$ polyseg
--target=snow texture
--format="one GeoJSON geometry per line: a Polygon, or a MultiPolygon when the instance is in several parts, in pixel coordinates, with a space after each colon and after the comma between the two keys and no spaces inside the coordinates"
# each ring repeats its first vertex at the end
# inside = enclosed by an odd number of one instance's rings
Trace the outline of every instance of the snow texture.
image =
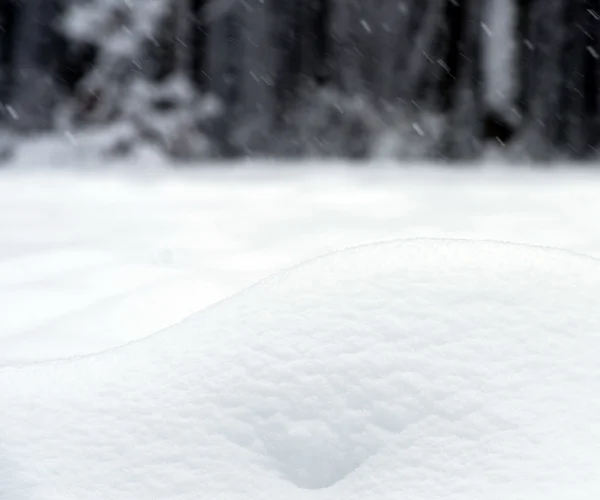
{"type": "Polygon", "coordinates": [[[101,3],[89,1],[83,1],[71,4],[68,16],[65,16],[62,28],[71,37],[75,40],[94,44],[100,46],[108,53],[116,57],[128,56],[139,51],[144,41],[153,37],[157,23],[166,10],[166,3],[162,0],[129,1],[117,0],[105,0],[101,3]]]}
{"type": "Polygon", "coordinates": [[[366,246],[332,254],[281,273],[174,326],[141,341],[94,356],[58,362],[0,368],[0,498],[52,500],[62,499],[201,498],[242,499],[465,499],[593,499],[600,495],[597,461],[600,451],[599,411],[600,369],[596,356],[600,345],[600,261],[561,251],[487,242],[414,240],[366,246]]]}
{"type": "Polygon", "coordinates": [[[228,165],[207,164],[195,170],[175,169],[151,154],[100,166],[96,158],[88,159],[90,142],[77,134],[76,158],[64,152],[72,143],[38,140],[36,146],[21,150],[12,166],[0,171],[0,365],[91,354],[136,340],[169,326],[271,274],[303,260],[349,246],[390,239],[424,237],[491,239],[560,247],[600,257],[600,235],[594,215],[600,208],[598,193],[600,178],[591,170],[578,170],[528,171],[523,165],[511,170],[495,166],[480,170],[436,169],[419,164],[401,170],[395,163],[357,164],[316,162],[309,164],[250,162],[228,165]],[[31,167],[44,164],[62,168],[51,172],[31,167]]]}

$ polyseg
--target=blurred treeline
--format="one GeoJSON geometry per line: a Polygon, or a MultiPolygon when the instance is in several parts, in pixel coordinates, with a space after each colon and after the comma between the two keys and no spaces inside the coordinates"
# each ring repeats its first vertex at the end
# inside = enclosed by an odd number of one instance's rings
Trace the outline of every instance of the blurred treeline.
{"type": "Polygon", "coordinates": [[[29,135],[51,130],[77,132],[94,127],[115,131],[111,152],[124,155],[142,141],[155,144],[177,158],[230,157],[253,155],[365,157],[382,153],[402,158],[429,157],[456,160],[477,160],[489,146],[541,160],[563,157],[584,159],[594,155],[600,142],[600,0],[210,0],[0,0],[0,129],[16,135],[29,135]]]}

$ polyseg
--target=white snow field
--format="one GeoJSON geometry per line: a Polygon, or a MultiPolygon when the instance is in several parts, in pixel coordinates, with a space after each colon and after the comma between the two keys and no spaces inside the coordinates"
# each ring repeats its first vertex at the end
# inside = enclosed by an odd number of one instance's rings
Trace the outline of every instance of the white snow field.
{"type": "MultiPolygon", "coordinates": [[[[141,163],[124,172],[118,168],[99,170],[97,163],[57,171],[33,170],[29,164],[40,164],[40,150],[33,147],[17,168],[0,171],[0,365],[43,360],[94,353],[144,337],[176,323],[191,314],[250,285],[269,274],[312,257],[349,246],[398,238],[428,237],[492,239],[560,247],[600,257],[600,175],[589,170],[532,172],[523,168],[452,171],[417,166],[410,168],[316,164],[312,167],[283,165],[261,168],[254,164],[175,172],[141,163]]],[[[54,157],[52,146],[43,157],[56,166],[62,154],[54,157]]]]}
{"type": "Polygon", "coordinates": [[[0,498],[14,500],[244,499],[350,500],[597,499],[600,494],[600,362],[600,261],[562,251],[516,245],[467,241],[415,240],[376,244],[335,253],[282,272],[173,326],[142,340],[95,355],[75,359],[0,368],[0,498]]]}

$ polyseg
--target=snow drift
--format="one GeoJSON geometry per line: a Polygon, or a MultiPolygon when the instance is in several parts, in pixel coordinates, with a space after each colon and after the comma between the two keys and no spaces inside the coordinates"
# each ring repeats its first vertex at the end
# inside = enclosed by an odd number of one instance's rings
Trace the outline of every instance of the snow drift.
{"type": "Polygon", "coordinates": [[[600,493],[600,476],[596,473],[600,456],[600,363],[600,261],[559,251],[495,243],[423,240],[381,244],[352,249],[321,258],[277,275],[166,330],[138,342],[94,356],[35,365],[7,367],[0,369],[0,498],[12,499],[265,499],[544,499],[596,499],[600,493]]]}

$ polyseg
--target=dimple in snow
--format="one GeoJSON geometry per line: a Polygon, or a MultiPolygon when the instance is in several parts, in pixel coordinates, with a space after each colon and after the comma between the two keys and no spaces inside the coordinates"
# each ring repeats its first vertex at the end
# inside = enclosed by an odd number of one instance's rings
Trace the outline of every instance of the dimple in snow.
{"type": "Polygon", "coordinates": [[[600,263],[593,259],[554,250],[485,242],[418,240],[367,246],[333,254],[283,272],[150,338],[98,355],[66,361],[0,369],[0,498],[49,498],[116,499],[142,498],[307,499],[417,499],[596,498],[600,492],[597,464],[600,455],[599,414],[600,368],[596,360],[600,341],[600,263]]]}

